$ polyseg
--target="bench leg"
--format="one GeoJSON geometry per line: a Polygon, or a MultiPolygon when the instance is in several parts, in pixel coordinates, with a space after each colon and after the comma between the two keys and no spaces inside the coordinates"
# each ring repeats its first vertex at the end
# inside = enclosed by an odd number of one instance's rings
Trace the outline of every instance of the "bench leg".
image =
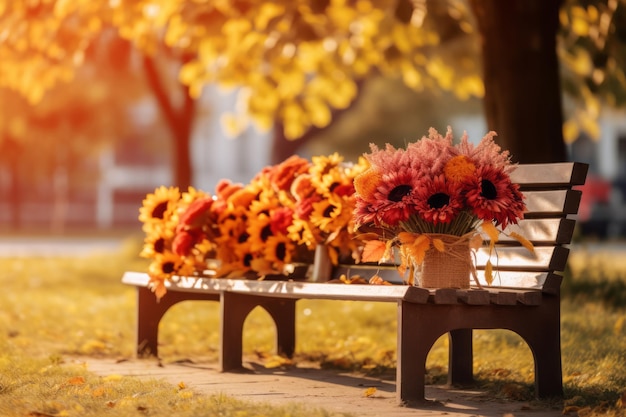
{"type": "Polygon", "coordinates": [[[276,345],[278,355],[283,355],[289,358],[293,357],[295,350],[295,336],[296,332],[295,315],[296,299],[267,299],[261,304],[271,316],[276,325],[277,337],[276,345]]]}
{"type": "Polygon", "coordinates": [[[158,357],[158,329],[159,323],[165,313],[171,305],[171,303],[165,302],[158,302],[154,294],[151,290],[145,287],[138,287],[138,305],[136,343],[136,353],[138,357],[149,357],[151,356],[158,357]]]}
{"type": "Polygon", "coordinates": [[[535,326],[529,326],[519,329],[518,333],[523,338],[530,348],[533,354],[535,365],[535,393],[537,398],[563,397],[562,367],[561,358],[560,329],[560,304],[559,297],[544,297],[542,305],[534,311],[537,317],[530,321],[535,326]]]}
{"type": "Polygon", "coordinates": [[[467,386],[473,384],[473,357],[472,334],[472,329],[457,329],[449,332],[449,357],[448,380],[448,384],[452,386],[467,386]]]}
{"type": "Polygon", "coordinates": [[[427,356],[436,340],[445,332],[440,332],[436,325],[434,325],[432,316],[428,317],[424,309],[425,305],[421,305],[400,301],[398,307],[398,328],[396,384],[396,397],[399,404],[426,402],[425,395],[425,385],[426,363],[427,356]]]}
{"type": "Polygon", "coordinates": [[[137,328],[136,351],[137,357],[158,357],[158,337],[159,323],[166,312],[174,305],[180,302],[189,300],[218,301],[220,297],[216,294],[168,292],[159,301],[153,292],[148,287],[137,287],[138,300],[137,319],[137,328]]]}
{"type": "Polygon", "coordinates": [[[295,304],[297,300],[249,296],[251,295],[223,292],[221,298],[221,316],[220,327],[221,339],[220,370],[223,372],[242,368],[243,341],[243,328],[245,320],[249,314],[255,307],[260,306],[268,312],[276,325],[277,337],[277,352],[288,357],[292,357],[295,350],[295,304]]]}

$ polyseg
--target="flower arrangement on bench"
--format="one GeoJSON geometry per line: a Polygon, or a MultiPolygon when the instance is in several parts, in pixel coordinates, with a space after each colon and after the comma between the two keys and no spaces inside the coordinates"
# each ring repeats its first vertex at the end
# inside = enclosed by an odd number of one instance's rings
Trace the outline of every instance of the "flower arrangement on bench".
{"type": "MultiPolygon", "coordinates": [[[[467,134],[463,135],[459,143],[454,146],[451,128],[444,137],[431,127],[428,136],[401,149],[388,145],[383,150],[372,144],[370,154],[365,155],[370,167],[355,178],[356,200],[355,219],[357,226],[367,230],[376,237],[365,244],[362,261],[384,262],[395,259],[394,247],[399,249],[399,272],[408,275],[407,280],[410,285],[417,276],[419,286],[432,288],[445,287],[469,288],[471,274],[477,283],[480,287],[470,253],[483,245],[483,231],[490,240],[490,254],[501,232],[496,226],[503,229],[521,219],[525,210],[524,198],[517,184],[512,183],[509,174],[516,166],[510,162],[509,151],[503,151],[494,141],[495,132],[488,133],[476,147],[469,142],[467,134]]],[[[532,243],[513,231],[510,235],[532,251],[532,243]]],[[[486,283],[493,282],[493,265],[488,261],[485,272],[486,283]]]]}
{"type": "MultiPolygon", "coordinates": [[[[223,180],[216,186],[214,194],[191,188],[184,192],[175,187],[160,187],[144,198],[139,217],[146,235],[141,256],[151,259],[148,271],[152,288],[158,299],[166,293],[166,282],[181,276],[209,276],[218,278],[293,279],[294,265],[312,263],[315,249],[323,245],[333,266],[345,261],[356,263],[390,263],[396,265],[405,282],[426,287],[469,287],[470,275],[478,282],[471,253],[483,245],[483,238],[488,236],[491,251],[502,229],[522,218],[525,208],[522,194],[509,176],[515,165],[493,140],[494,132],[487,134],[477,146],[471,145],[465,133],[457,145],[453,145],[452,131],[449,127],[445,137],[432,128],[427,136],[401,150],[388,145],[382,150],[372,143],[371,151],[354,164],[346,163],[340,154],[313,157],[310,161],[295,155],[281,163],[264,169],[245,185],[223,180]]],[[[388,284],[373,269],[369,284],[388,284]]],[[[485,273],[487,284],[493,281],[493,266],[489,260],[485,273]]],[[[509,234],[532,251],[532,244],[516,233],[509,234]]]]}
{"type": "Polygon", "coordinates": [[[192,188],[182,193],[178,188],[161,186],[144,199],[139,216],[145,236],[141,256],[150,259],[149,272],[152,288],[158,298],[166,293],[165,282],[181,276],[243,277],[261,279],[271,276],[274,280],[291,278],[295,263],[312,263],[313,252],[317,245],[324,244],[334,265],[346,258],[359,262],[362,245],[359,237],[354,232],[354,220],[352,215],[355,205],[353,178],[367,167],[364,158],[355,164],[347,164],[338,153],[328,156],[316,156],[309,161],[295,155],[281,163],[264,169],[246,185],[224,180],[217,184],[214,195],[192,188]]]}

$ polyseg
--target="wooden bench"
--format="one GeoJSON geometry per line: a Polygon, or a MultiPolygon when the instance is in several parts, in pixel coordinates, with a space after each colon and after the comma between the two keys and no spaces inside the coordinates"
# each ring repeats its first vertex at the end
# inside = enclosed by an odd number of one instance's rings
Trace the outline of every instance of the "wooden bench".
{"type": "MultiPolygon", "coordinates": [[[[473,381],[472,329],[507,329],[519,334],[532,350],[535,366],[535,388],[537,397],[558,397],[563,395],[560,336],[560,286],[569,252],[566,246],[571,243],[576,221],[570,217],[577,213],[582,192],[572,188],[585,182],[588,165],[579,163],[521,164],[511,176],[524,192],[528,209],[524,219],[511,229],[526,237],[536,246],[534,255],[513,240],[502,239],[497,245],[497,259],[491,257],[498,270],[493,285],[460,290],[454,289],[428,289],[404,285],[350,285],[301,281],[269,281],[183,277],[178,282],[170,284],[166,295],[158,302],[148,287],[149,277],[144,273],[127,272],[121,282],[138,287],[137,355],[158,355],[158,324],[164,314],[172,305],[184,300],[207,300],[220,302],[220,368],[223,372],[242,368],[242,332],[245,319],[255,307],[260,306],[266,310],[276,324],[278,353],[290,357],[294,354],[296,327],[296,302],[302,299],[352,300],[396,303],[398,325],[396,386],[398,403],[424,401],[426,358],[436,340],[442,335],[449,334],[449,353],[448,382],[452,385],[467,385],[473,381]]],[[[483,268],[488,258],[487,252],[478,251],[478,269],[483,268]]],[[[336,267],[332,275],[337,276],[345,271],[336,267]]]]}

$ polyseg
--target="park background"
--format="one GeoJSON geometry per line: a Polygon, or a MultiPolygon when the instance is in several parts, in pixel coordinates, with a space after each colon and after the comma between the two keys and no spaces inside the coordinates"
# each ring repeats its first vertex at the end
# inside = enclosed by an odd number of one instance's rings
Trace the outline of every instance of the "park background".
{"type": "Polygon", "coordinates": [[[621,64],[624,58],[623,10],[622,1],[557,1],[526,6],[457,1],[349,2],[333,11],[348,17],[317,24],[314,18],[333,2],[319,1],[288,6],[279,2],[257,11],[271,21],[259,30],[262,39],[245,50],[229,44],[243,41],[247,35],[193,34],[194,25],[220,25],[225,33],[228,21],[245,20],[243,9],[184,5],[166,15],[166,2],[142,2],[135,8],[125,2],[97,5],[61,2],[9,2],[0,15],[0,25],[3,29],[0,101],[0,231],[62,234],[79,231],[138,230],[137,211],[143,197],[160,185],[191,186],[210,192],[222,177],[245,183],[264,167],[296,153],[306,157],[339,152],[350,162],[369,150],[369,143],[402,145],[426,135],[431,126],[443,132],[450,125],[458,139],[465,130],[476,143],[489,130],[497,130],[500,142],[521,162],[567,159],[590,163],[590,174],[580,219],[585,233],[603,239],[617,239],[625,235],[626,165],[626,114],[622,106],[626,83],[621,64]],[[198,45],[223,39],[227,45],[214,48],[235,63],[216,68],[198,45]],[[285,59],[299,43],[317,48],[316,73],[298,58],[285,59]],[[495,36],[499,31],[500,44],[489,48],[519,49],[519,54],[490,59],[485,45],[481,55],[481,38],[494,41],[495,36]],[[255,62],[251,57],[268,36],[281,33],[272,50],[283,48],[279,58],[267,53],[255,62]],[[491,20],[516,25],[518,34],[511,36],[505,26],[485,29],[480,25],[491,20]],[[297,14],[290,31],[277,28],[280,14],[297,14]],[[551,29],[558,49],[550,51],[550,40],[534,48],[533,36],[548,37],[551,29]],[[516,119],[488,108],[506,103],[507,113],[517,113],[516,119]],[[330,83],[330,92],[311,87],[315,81],[330,83]],[[392,18],[373,17],[372,4],[392,18]],[[532,17],[551,12],[553,20],[532,17]],[[379,24],[367,35],[357,24],[365,28],[379,24]],[[381,57],[367,61],[370,52],[377,52],[381,57]],[[269,93],[262,79],[279,92],[269,93]],[[388,39],[387,44],[374,43],[372,39],[388,39]]]}

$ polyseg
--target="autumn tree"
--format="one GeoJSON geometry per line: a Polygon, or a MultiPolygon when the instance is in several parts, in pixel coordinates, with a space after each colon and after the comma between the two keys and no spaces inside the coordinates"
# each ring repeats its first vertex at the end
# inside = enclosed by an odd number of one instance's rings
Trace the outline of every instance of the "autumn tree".
{"type": "MultiPolygon", "coordinates": [[[[453,92],[459,99],[484,95],[489,127],[498,131],[502,142],[522,161],[563,159],[561,98],[557,48],[580,48],[584,37],[593,38],[595,27],[605,40],[593,56],[601,57],[611,43],[606,40],[615,32],[613,18],[619,0],[567,0],[561,8],[561,0],[476,0],[466,1],[404,0],[299,0],[207,2],[164,0],[119,0],[107,1],[73,0],[32,0],[25,2],[0,3],[0,23],[5,42],[0,43],[0,83],[18,90],[36,102],[53,83],[66,81],[83,61],[86,47],[102,29],[112,27],[145,55],[145,69],[173,133],[176,182],[182,187],[191,183],[188,144],[193,121],[194,103],[209,82],[238,90],[241,112],[223,116],[224,127],[234,135],[250,124],[266,129],[279,126],[285,139],[298,140],[314,129],[322,129],[330,124],[333,116],[350,106],[358,95],[360,83],[374,74],[399,78],[416,92],[431,88],[453,92]],[[451,55],[442,47],[478,33],[482,39],[482,61],[472,48],[455,50],[451,55]],[[576,42],[556,42],[560,24],[574,26],[576,42]],[[177,84],[167,77],[168,62],[178,71],[177,84]],[[169,79],[170,85],[178,85],[178,93],[164,87],[169,79]],[[581,29],[581,20],[588,24],[588,34],[581,29]]],[[[588,129],[592,126],[579,117],[566,125],[569,138],[576,128],[588,129]]],[[[601,90],[589,88],[592,97],[601,90]]]]}
{"type": "MultiPolygon", "coordinates": [[[[402,78],[413,89],[438,88],[453,91],[461,97],[482,94],[482,84],[472,60],[467,60],[463,70],[454,70],[454,62],[447,61],[436,52],[440,41],[436,25],[424,4],[415,9],[409,0],[362,1],[354,4],[342,1],[204,2],[184,2],[149,0],[122,0],[107,2],[42,0],[7,4],[0,11],[2,26],[15,27],[28,36],[13,39],[14,46],[0,51],[7,59],[1,62],[0,72],[11,72],[4,84],[23,93],[36,103],[50,83],[71,77],[74,66],[82,62],[86,46],[99,30],[108,26],[116,27],[121,37],[128,39],[145,54],[148,79],[157,87],[159,80],[155,59],[165,54],[176,57],[181,66],[179,78],[186,93],[178,96],[178,102],[163,89],[154,88],[166,118],[170,123],[178,152],[174,156],[179,168],[188,167],[188,140],[193,112],[193,99],[198,98],[206,84],[213,83],[238,89],[242,112],[224,116],[224,125],[234,135],[252,123],[263,129],[273,128],[276,122],[283,127],[284,136],[291,140],[299,139],[308,129],[325,127],[331,122],[333,112],[348,107],[358,94],[358,82],[374,72],[402,78]],[[52,81],[34,86],[24,79],[36,80],[49,66],[52,81]],[[31,65],[21,66],[26,61],[8,59],[17,51],[22,51],[34,60],[31,65]],[[48,48],[61,51],[51,58],[48,48]],[[70,33],[72,42],[66,40],[66,32],[70,33]]],[[[184,186],[191,182],[189,175],[176,169],[177,184],[184,186]]]]}

